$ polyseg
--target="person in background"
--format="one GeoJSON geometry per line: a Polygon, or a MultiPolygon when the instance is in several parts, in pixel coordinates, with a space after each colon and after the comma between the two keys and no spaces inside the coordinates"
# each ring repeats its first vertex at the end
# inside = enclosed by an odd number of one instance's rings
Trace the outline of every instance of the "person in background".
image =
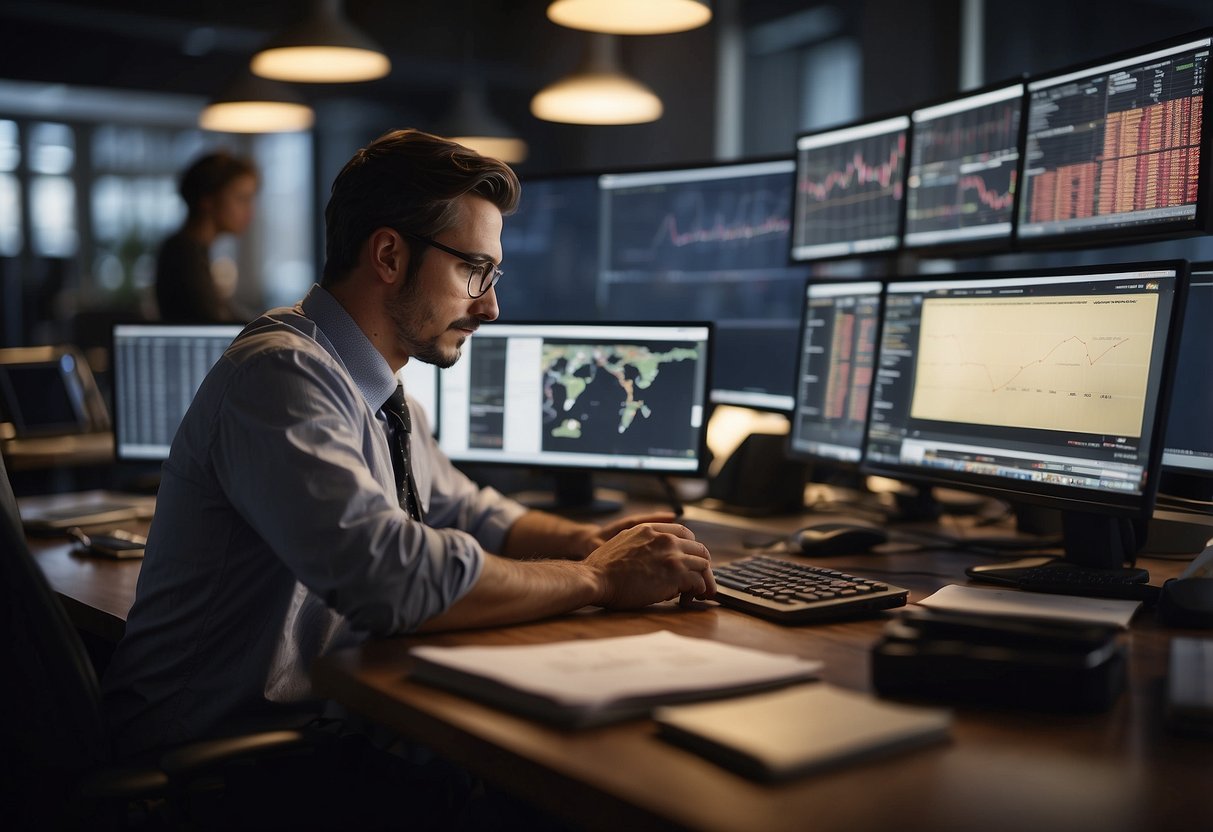
{"type": "Polygon", "coordinates": [[[251,162],[222,150],[200,157],[184,171],[179,184],[179,191],[187,206],[188,214],[182,227],[162,243],[157,259],[155,288],[161,320],[168,323],[244,323],[251,317],[238,307],[217,284],[211,269],[210,247],[221,233],[243,234],[251,222],[258,181],[257,170],[251,162]]]}

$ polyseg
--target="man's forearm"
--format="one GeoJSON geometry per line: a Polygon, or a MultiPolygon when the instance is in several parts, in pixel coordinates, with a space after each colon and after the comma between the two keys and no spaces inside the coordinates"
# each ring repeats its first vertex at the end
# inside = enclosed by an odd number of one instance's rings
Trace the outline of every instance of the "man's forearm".
{"type": "Polygon", "coordinates": [[[583,564],[557,560],[517,563],[492,555],[485,555],[481,574],[471,590],[444,612],[426,622],[419,630],[432,631],[506,625],[562,614],[595,603],[602,592],[592,570],[583,564]]]}
{"type": "Polygon", "coordinates": [[[601,541],[596,539],[599,532],[599,527],[589,524],[575,522],[559,516],[539,511],[530,511],[523,515],[511,526],[504,542],[502,556],[514,559],[549,558],[564,558],[578,560],[589,554],[601,541]]]}

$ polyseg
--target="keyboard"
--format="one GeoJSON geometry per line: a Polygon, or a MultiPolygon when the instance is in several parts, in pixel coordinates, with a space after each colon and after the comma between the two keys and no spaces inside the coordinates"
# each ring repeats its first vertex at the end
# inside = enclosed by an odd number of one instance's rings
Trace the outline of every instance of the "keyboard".
{"type": "Polygon", "coordinates": [[[798,624],[854,615],[905,605],[908,591],[881,581],[854,576],[837,570],[762,555],[713,566],[712,570],[718,587],[716,599],[721,605],[784,624],[798,624]]]}

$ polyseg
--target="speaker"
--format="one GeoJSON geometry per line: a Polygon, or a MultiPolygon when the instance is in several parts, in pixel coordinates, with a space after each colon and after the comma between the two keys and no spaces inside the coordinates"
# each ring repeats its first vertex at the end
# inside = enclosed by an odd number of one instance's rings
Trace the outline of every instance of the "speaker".
{"type": "Polygon", "coordinates": [[[808,474],[808,465],[788,459],[786,455],[786,435],[756,434],[749,435],[725,462],[720,471],[708,484],[708,497],[724,503],[729,510],[748,515],[768,515],[801,511],[808,474]]]}

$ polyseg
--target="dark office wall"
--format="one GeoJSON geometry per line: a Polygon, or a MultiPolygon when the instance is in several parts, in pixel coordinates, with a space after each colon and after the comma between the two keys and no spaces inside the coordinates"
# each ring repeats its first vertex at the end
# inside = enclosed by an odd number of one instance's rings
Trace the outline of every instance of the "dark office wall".
{"type": "Polygon", "coordinates": [[[987,78],[992,81],[1016,76],[1021,73],[1035,74],[1051,71],[1159,40],[1168,39],[1200,28],[1213,26],[1213,3],[1206,0],[1174,0],[1167,2],[1064,3],[1052,0],[1018,0],[1014,3],[986,2],[985,66],[987,78]]]}
{"type": "Polygon", "coordinates": [[[905,110],[919,103],[959,91],[960,41],[960,0],[935,0],[929,3],[907,2],[903,0],[866,0],[857,26],[864,60],[862,109],[865,116],[905,110]]]}

